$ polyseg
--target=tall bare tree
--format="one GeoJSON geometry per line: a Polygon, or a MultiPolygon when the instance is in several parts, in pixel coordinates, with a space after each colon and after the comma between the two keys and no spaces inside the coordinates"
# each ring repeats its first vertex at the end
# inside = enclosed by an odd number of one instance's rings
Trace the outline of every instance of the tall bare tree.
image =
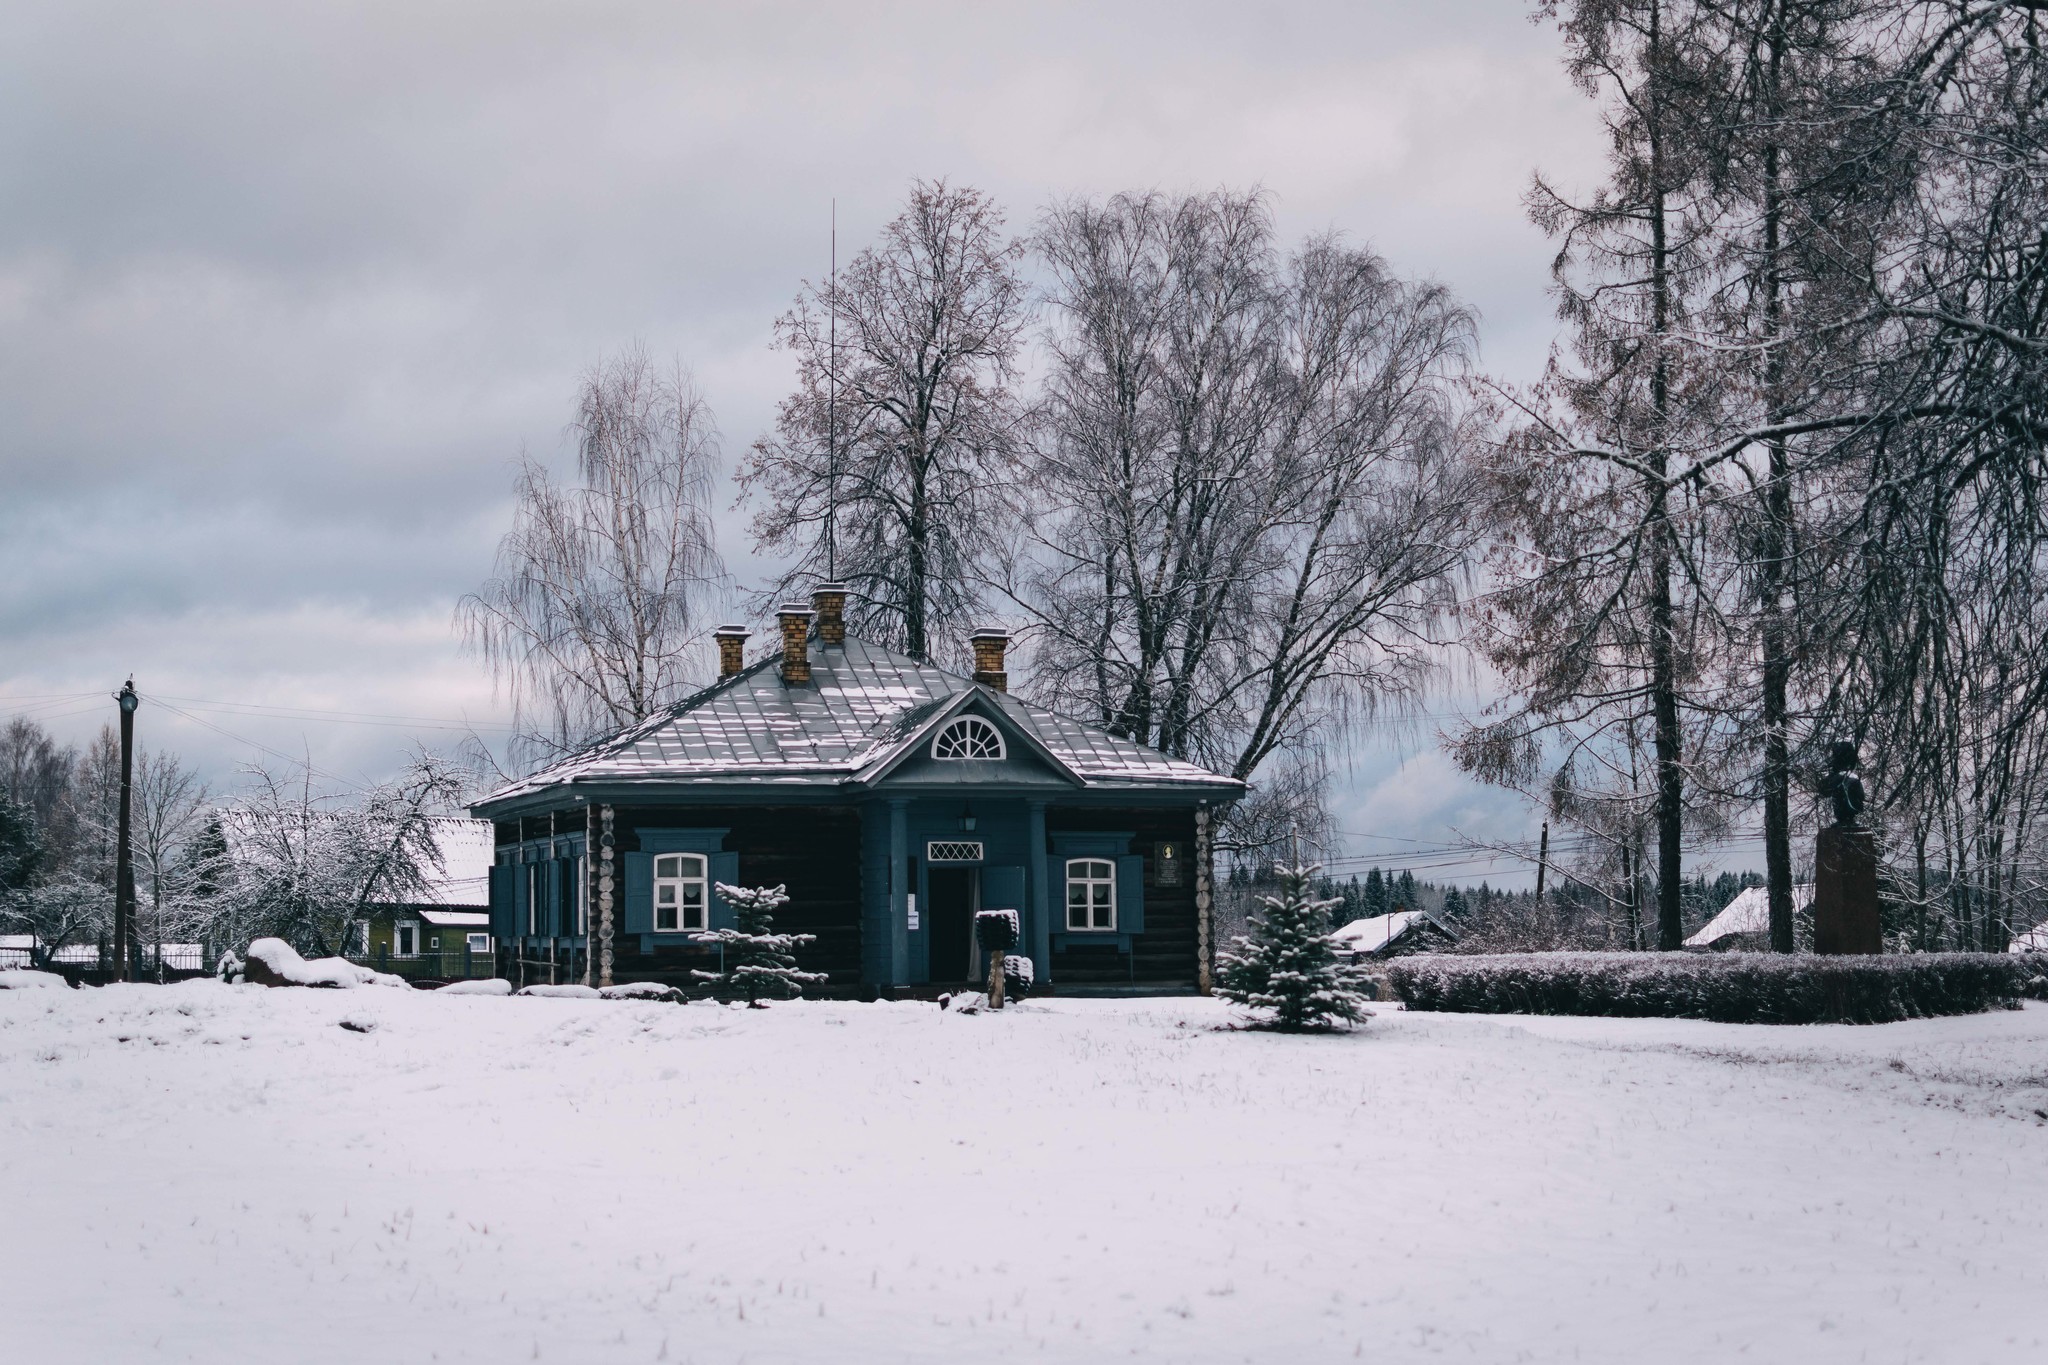
{"type": "Polygon", "coordinates": [[[1029,295],[1018,271],[1023,248],[1004,234],[1004,215],[989,196],[941,181],[915,183],[904,211],[830,285],[804,285],[793,309],[776,322],[777,343],[797,358],[797,389],[779,406],[775,436],[757,441],[740,479],[756,509],[752,527],[758,544],[796,560],[777,588],[832,573],[850,585],[849,617],[858,629],[921,659],[930,659],[944,634],[965,625],[978,600],[978,584],[1004,533],[996,513],[1015,451],[1017,358],[1029,295]]]}
{"type": "Polygon", "coordinates": [[[1263,196],[1222,192],[1176,199],[1150,193],[1058,204],[1043,217],[1037,241],[1052,274],[1049,376],[1036,415],[1029,512],[1009,567],[1012,600],[1033,619],[1036,688],[1050,701],[1092,713],[1113,731],[1264,783],[1299,811],[1255,800],[1239,814],[1264,828],[1313,827],[1325,745],[1347,717],[1412,698],[1428,676],[1471,540],[1465,410],[1457,386],[1472,347],[1472,318],[1441,286],[1399,279],[1380,258],[1331,236],[1315,237],[1283,259],[1263,196]]]}
{"type": "Polygon", "coordinates": [[[574,422],[577,482],[563,485],[539,461],[522,457],[513,528],[499,545],[495,575],[457,609],[461,630],[514,701],[519,722],[543,752],[555,752],[640,720],[685,694],[707,664],[705,639],[727,588],[710,502],[719,450],[713,417],[684,371],[659,371],[637,347],[600,364],[584,378],[574,422]]]}

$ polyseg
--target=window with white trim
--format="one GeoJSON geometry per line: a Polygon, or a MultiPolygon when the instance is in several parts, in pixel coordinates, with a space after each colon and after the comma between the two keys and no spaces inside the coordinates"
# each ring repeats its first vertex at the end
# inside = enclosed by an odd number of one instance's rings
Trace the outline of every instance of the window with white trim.
{"type": "Polygon", "coordinates": [[[706,857],[698,854],[676,853],[658,855],[654,861],[654,928],[656,932],[699,931],[707,929],[709,888],[706,857]]]}
{"type": "Polygon", "coordinates": [[[394,956],[401,958],[413,958],[419,956],[420,926],[417,922],[400,922],[394,925],[394,956]]]}
{"type": "Polygon", "coordinates": [[[1067,929],[1072,930],[1114,930],[1116,926],[1116,867],[1114,861],[1098,858],[1077,858],[1066,861],[1067,929]]]}
{"type": "Polygon", "coordinates": [[[467,934],[466,939],[468,949],[475,953],[487,953],[491,951],[491,938],[487,932],[472,932],[467,934]]]}
{"type": "Polygon", "coordinates": [[[932,757],[939,760],[1002,760],[1005,756],[1005,747],[1001,733],[987,721],[975,716],[962,716],[942,728],[934,740],[931,751],[932,757]]]}

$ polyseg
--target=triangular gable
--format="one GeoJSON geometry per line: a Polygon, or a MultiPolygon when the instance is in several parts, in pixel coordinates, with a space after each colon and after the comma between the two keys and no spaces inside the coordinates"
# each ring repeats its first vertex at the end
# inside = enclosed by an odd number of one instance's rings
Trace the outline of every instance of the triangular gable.
{"type": "Polygon", "coordinates": [[[987,688],[977,684],[934,709],[903,736],[855,773],[853,781],[868,786],[881,782],[922,751],[946,724],[969,711],[999,729],[1013,756],[1019,749],[1076,787],[1086,785],[1085,779],[1034,735],[1011,718],[987,688]]]}

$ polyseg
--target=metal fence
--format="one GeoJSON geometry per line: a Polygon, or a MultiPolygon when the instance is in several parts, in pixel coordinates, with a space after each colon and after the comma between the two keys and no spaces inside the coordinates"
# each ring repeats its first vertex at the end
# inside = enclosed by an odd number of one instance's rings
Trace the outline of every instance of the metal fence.
{"type": "MultiPolygon", "coordinates": [[[[89,944],[69,944],[50,949],[19,944],[0,945],[0,969],[25,969],[58,972],[70,979],[97,984],[113,979],[115,959],[111,944],[102,942],[89,944]]],[[[129,979],[136,981],[174,981],[205,974],[210,970],[206,944],[162,944],[139,943],[132,946],[129,979]]]]}
{"type": "Polygon", "coordinates": [[[455,949],[427,949],[414,956],[395,956],[385,946],[370,954],[349,954],[347,960],[377,971],[402,977],[410,981],[445,981],[488,978],[496,975],[496,959],[492,952],[478,952],[465,945],[455,949]]]}

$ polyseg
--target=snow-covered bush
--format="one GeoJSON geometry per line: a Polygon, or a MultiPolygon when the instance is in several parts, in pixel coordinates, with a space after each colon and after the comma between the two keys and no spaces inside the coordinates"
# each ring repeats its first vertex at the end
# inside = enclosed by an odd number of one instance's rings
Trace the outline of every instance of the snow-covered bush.
{"type": "Polygon", "coordinates": [[[1329,1027],[1340,1022],[1348,1024],[1370,1017],[1363,991],[1364,973],[1359,967],[1339,959],[1327,930],[1329,909],[1341,901],[1313,899],[1309,888],[1318,866],[1278,867],[1281,895],[1261,897],[1262,909],[1251,913],[1251,938],[1234,938],[1229,950],[1219,955],[1217,994],[1235,1003],[1271,1012],[1271,1026],[1287,1031],[1329,1027]]]}
{"type": "Polygon", "coordinates": [[[2012,1007],[2029,989],[2030,973],[2011,957],[1991,954],[1942,954],[1836,957],[1742,953],[1713,955],[1617,952],[1480,955],[1423,955],[1398,960],[1386,968],[1395,993],[1411,1010],[1691,1018],[1740,1023],[1877,1023],[2012,1007]]]}
{"type": "Polygon", "coordinates": [[[361,985],[376,985],[410,989],[410,983],[396,975],[380,973],[336,957],[306,960],[288,943],[278,938],[259,938],[250,944],[244,976],[247,983],[268,986],[349,988],[361,985]]]}
{"type": "Polygon", "coordinates": [[[510,996],[514,989],[510,981],[500,978],[482,978],[451,982],[437,989],[437,994],[452,995],[500,996],[510,996]]]}

